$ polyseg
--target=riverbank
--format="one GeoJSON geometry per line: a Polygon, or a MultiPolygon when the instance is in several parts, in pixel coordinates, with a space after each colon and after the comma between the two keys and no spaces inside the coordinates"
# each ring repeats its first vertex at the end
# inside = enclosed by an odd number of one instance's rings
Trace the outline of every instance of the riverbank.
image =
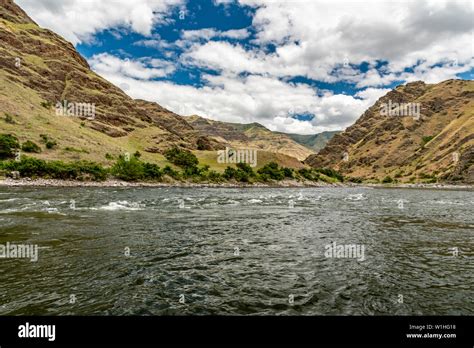
{"type": "Polygon", "coordinates": [[[119,180],[93,181],[58,180],[59,179],[32,179],[28,178],[16,179],[7,178],[0,181],[0,187],[98,187],[189,187],[193,188],[200,187],[233,188],[293,188],[316,187],[359,187],[382,188],[411,188],[418,189],[422,188],[431,189],[451,189],[474,190],[474,185],[463,184],[457,185],[436,183],[434,184],[425,184],[421,183],[411,184],[366,184],[344,183],[328,183],[320,181],[316,182],[312,181],[284,180],[276,182],[260,183],[248,184],[235,182],[215,183],[199,183],[175,181],[171,182],[131,182],[119,180]]]}
{"type": "Polygon", "coordinates": [[[329,187],[348,186],[341,183],[331,183],[306,181],[288,180],[284,180],[276,182],[246,184],[237,182],[211,183],[199,183],[175,181],[171,182],[133,182],[118,180],[92,181],[59,180],[57,179],[30,179],[28,178],[16,179],[7,178],[0,181],[0,186],[9,187],[23,187],[27,186],[36,187],[198,187],[239,188],[250,188],[254,187],[258,188],[271,187],[329,187]]]}

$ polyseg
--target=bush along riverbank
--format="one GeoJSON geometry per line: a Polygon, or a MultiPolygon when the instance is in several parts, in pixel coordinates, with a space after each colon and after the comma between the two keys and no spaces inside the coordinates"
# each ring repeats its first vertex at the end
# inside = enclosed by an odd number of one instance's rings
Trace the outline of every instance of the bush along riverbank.
{"type": "Polygon", "coordinates": [[[0,160],[0,176],[18,179],[24,178],[35,179],[46,179],[90,182],[98,182],[115,179],[132,183],[136,182],[163,183],[179,183],[240,184],[248,185],[257,184],[272,184],[284,181],[334,183],[342,182],[344,179],[340,173],[330,169],[305,169],[295,170],[291,168],[281,167],[276,162],[271,162],[256,171],[246,163],[237,163],[235,167],[228,167],[221,173],[211,169],[208,165],[201,166],[196,156],[191,152],[173,147],[164,154],[167,159],[175,167],[167,166],[162,168],[155,164],[142,161],[138,152],[130,156],[120,155],[111,167],[104,167],[100,164],[88,161],[65,162],[56,160],[48,161],[27,156],[23,156],[19,159],[12,158],[0,160]]]}

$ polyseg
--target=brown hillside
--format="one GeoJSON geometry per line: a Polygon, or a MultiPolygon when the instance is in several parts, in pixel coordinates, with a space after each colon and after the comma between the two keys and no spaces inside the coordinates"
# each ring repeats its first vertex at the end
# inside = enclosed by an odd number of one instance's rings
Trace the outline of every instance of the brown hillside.
{"type": "Polygon", "coordinates": [[[474,81],[456,80],[449,80],[436,84],[426,84],[422,82],[415,82],[399,86],[381,98],[360,117],[356,122],[342,133],[334,136],[319,154],[309,156],[304,162],[314,167],[331,167],[340,171],[347,176],[378,180],[389,176],[403,182],[423,180],[433,181],[437,179],[470,183],[474,183],[474,81]],[[412,115],[396,116],[396,107],[389,116],[383,114],[384,107],[390,103],[418,103],[420,107],[419,119],[412,111],[412,115]]]}
{"type": "Polygon", "coordinates": [[[245,124],[231,123],[211,120],[195,115],[186,118],[191,125],[202,133],[218,141],[226,144],[231,147],[240,148],[252,148],[270,152],[284,154],[302,160],[314,153],[312,150],[298,143],[287,135],[283,133],[273,132],[262,125],[257,123],[245,124]]]}
{"type": "MultiPolygon", "coordinates": [[[[115,86],[91,71],[87,62],[75,49],[73,45],[51,31],[38,26],[19,7],[9,0],[0,0],[0,59],[2,86],[11,86],[29,89],[39,96],[42,104],[53,116],[56,103],[62,103],[66,100],[70,103],[86,103],[95,104],[95,119],[76,119],[86,127],[116,138],[127,136],[146,128],[156,129],[156,135],[144,139],[148,144],[144,151],[158,152],[175,145],[190,149],[214,150],[220,147],[218,143],[200,134],[181,117],[155,103],[132,99],[115,86]]],[[[15,92],[9,87],[8,91],[15,92]]]]}

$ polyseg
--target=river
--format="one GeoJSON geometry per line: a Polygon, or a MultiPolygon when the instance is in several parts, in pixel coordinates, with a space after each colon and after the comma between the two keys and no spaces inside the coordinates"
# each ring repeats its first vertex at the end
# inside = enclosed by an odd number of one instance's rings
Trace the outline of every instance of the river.
{"type": "Polygon", "coordinates": [[[5,188],[0,188],[0,244],[37,246],[37,259],[0,257],[0,315],[348,315],[474,315],[474,195],[472,191],[413,189],[353,188],[74,188],[5,188]]]}

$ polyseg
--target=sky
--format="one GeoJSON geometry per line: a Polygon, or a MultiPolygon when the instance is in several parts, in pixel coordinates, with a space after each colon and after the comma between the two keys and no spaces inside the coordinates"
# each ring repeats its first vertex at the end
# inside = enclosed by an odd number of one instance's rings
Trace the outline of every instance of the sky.
{"type": "Polygon", "coordinates": [[[15,0],[39,25],[52,30],[72,43],[87,60],[94,71],[121,88],[131,97],[153,101],[181,115],[198,115],[220,121],[245,123],[258,122],[275,131],[304,134],[344,129],[354,123],[357,118],[380,97],[399,84],[421,80],[427,83],[434,83],[453,78],[474,79],[474,2],[469,0],[398,1],[376,0],[355,1],[321,0],[306,1],[240,0],[15,0]]]}

